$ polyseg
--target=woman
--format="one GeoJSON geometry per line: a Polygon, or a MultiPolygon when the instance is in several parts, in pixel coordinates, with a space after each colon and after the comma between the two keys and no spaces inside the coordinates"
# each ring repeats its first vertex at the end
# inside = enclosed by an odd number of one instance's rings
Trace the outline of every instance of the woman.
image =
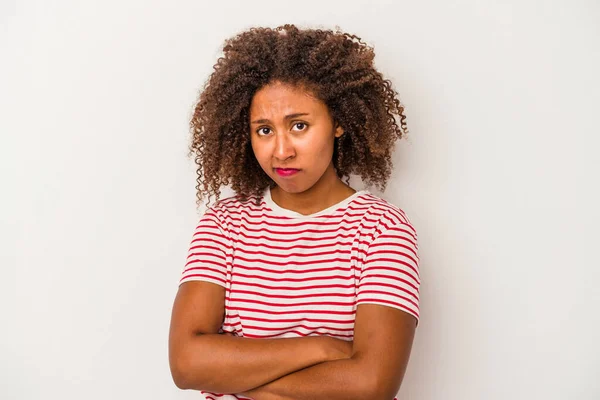
{"type": "Polygon", "coordinates": [[[366,184],[376,184],[383,192],[391,171],[393,143],[406,133],[405,114],[390,83],[373,67],[374,51],[355,36],[326,30],[301,30],[290,24],[274,29],[253,28],[226,41],[224,51],[200,96],[191,123],[193,138],[191,148],[198,166],[198,202],[206,195],[216,195],[218,201],[203,214],[194,234],[173,309],[169,347],[170,366],[175,383],[181,388],[201,390],[206,399],[394,399],[405,373],[419,316],[419,286],[417,234],[403,210],[364,190],[357,191],[348,185],[350,173],[359,174],[366,184]],[[220,186],[229,184],[237,195],[219,200],[220,186]]]}

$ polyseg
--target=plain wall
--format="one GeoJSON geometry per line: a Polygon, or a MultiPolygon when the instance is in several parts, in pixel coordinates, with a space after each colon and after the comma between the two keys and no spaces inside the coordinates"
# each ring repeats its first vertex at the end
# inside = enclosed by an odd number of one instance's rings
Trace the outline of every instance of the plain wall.
{"type": "MultiPolygon", "coordinates": [[[[600,399],[599,205],[600,5],[597,1],[301,1],[94,1],[2,1],[0,8],[0,163],[1,183],[0,210],[0,398],[5,399],[199,399],[200,393],[179,391],[172,382],[167,361],[167,338],[171,307],[192,233],[202,209],[195,209],[195,165],[187,157],[188,123],[196,97],[217,59],[224,39],[249,27],[296,23],[306,27],[339,28],[357,35],[376,49],[376,65],[393,83],[405,107],[410,134],[395,147],[395,169],[385,193],[375,192],[406,211],[418,231],[422,274],[421,320],[399,398],[415,400],[600,399]]],[[[353,179],[354,188],[361,189],[360,179],[353,179]]]]}

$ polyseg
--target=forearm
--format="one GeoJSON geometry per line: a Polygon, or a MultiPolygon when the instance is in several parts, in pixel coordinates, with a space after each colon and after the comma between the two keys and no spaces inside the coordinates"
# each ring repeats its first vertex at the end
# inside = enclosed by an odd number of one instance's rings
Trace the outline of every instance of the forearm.
{"type": "Polygon", "coordinates": [[[171,362],[173,377],[179,388],[203,390],[227,394],[243,392],[260,386],[296,371],[328,360],[329,355],[325,348],[322,337],[313,337],[278,339],[253,339],[214,334],[196,335],[189,339],[171,362]]]}
{"type": "Polygon", "coordinates": [[[375,381],[368,372],[369,368],[364,368],[359,360],[353,358],[326,362],[295,372],[255,389],[241,394],[256,400],[317,400],[321,399],[332,400],[363,400],[371,400],[382,398],[375,381]]]}

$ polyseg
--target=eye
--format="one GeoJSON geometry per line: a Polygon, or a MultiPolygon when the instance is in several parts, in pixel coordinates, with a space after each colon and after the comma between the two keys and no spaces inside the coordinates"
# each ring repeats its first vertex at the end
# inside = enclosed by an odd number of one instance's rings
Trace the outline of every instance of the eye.
{"type": "Polygon", "coordinates": [[[302,122],[298,122],[294,124],[294,127],[300,127],[300,129],[297,129],[301,131],[306,130],[306,129],[308,125],[306,123],[302,122]]]}
{"type": "Polygon", "coordinates": [[[265,130],[270,131],[270,128],[266,127],[263,127],[259,128],[256,132],[260,135],[268,135],[269,132],[265,132],[265,130]]]}

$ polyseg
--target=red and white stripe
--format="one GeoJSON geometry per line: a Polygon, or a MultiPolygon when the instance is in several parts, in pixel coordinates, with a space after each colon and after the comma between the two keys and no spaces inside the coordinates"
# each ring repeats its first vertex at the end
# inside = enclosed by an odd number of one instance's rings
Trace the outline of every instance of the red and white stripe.
{"type": "MultiPolygon", "coordinates": [[[[258,207],[252,197],[243,202],[236,195],[219,201],[202,216],[194,232],[180,283],[197,280],[210,282],[225,287],[225,318],[221,331],[252,338],[276,338],[327,335],[352,341],[357,305],[366,303],[377,304],[397,308],[419,319],[419,290],[420,284],[417,233],[404,212],[397,207],[365,190],[359,192],[323,212],[305,216],[283,209],[273,202],[267,189],[258,207]]],[[[241,397],[202,392],[207,399],[232,399],[241,397]]]]}

